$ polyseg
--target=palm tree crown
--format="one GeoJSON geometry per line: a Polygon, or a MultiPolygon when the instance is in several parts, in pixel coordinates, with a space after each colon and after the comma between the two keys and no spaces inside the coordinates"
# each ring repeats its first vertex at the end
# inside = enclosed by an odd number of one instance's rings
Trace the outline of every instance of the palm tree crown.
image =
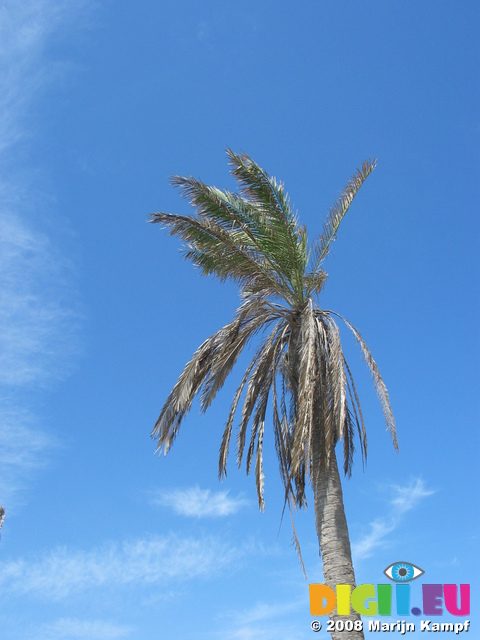
{"type": "Polygon", "coordinates": [[[322,266],[341,222],[360,187],[375,167],[376,161],[366,161],[350,180],[329,213],[321,235],[309,246],[305,227],[300,225],[283,187],[245,154],[236,154],[228,150],[232,173],[239,185],[239,193],[218,189],[193,178],[173,177],[172,182],[192,204],[197,215],[187,216],[165,213],[152,214],[151,220],[167,227],[184,241],[184,255],[205,274],[235,281],[239,285],[242,301],[232,321],[207,339],[188,362],[165,403],[152,433],[159,443],[157,449],[167,453],[195,396],[199,395],[202,412],[209,407],[228,376],[245,346],[256,336],[260,336],[259,345],[234,395],[220,448],[219,475],[224,476],[235,415],[241,404],[237,441],[237,461],[240,467],[246,447],[248,424],[251,428],[245,468],[249,474],[255,456],[255,473],[259,507],[264,508],[264,479],[262,465],[262,449],[267,407],[270,401],[273,428],[281,475],[288,500],[299,506],[305,504],[305,484],[311,476],[314,449],[322,472],[327,473],[337,443],[343,439],[343,467],[346,474],[351,474],[354,448],[354,436],[357,431],[362,455],[366,457],[366,432],[359,400],[351,372],[343,353],[336,318],[341,318],[353,333],[371,373],[382,407],[387,427],[397,448],[395,424],[387,391],[375,361],[359,332],[339,314],[319,308],[315,300],[328,277],[322,266]]]}

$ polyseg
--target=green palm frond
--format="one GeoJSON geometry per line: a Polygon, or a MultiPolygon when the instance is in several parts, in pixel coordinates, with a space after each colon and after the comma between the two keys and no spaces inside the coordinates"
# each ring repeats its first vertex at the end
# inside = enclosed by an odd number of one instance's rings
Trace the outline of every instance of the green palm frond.
{"type": "Polygon", "coordinates": [[[308,258],[307,253],[306,230],[298,225],[297,218],[290,206],[289,198],[284,189],[283,184],[279,184],[246,154],[236,154],[229,149],[227,150],[232,168],[232,173],[240,185],[241,193],[256,204],[264,214],[275,241],[276,259],[279,266],[286,273],[295,291],[301,293],[303,285],[303,278],[308,258]]]}
{"type": "Polygon", "coordinates": [[[236,242],[241,243],[252,251],[258,261],[265,262],[275,273],[286,287],[289,279],[284,276],[288,271],[287,266],[282,259],[285,253],[282,249],[285,239],[284,227],[280,224],[273,225],[271,220],[264,210],[255,203],[230,192],[205,185],[204,183],[191,177],[186,179],[175,175],[171,180],[173,185],[179,187],[184,195],[196,209],[199,217],[220,226],[234,237],[236,242]]]}
{"type": "Polygon", "coordinates": [[[263,260],[259,260],[255,252],[248,243],[248,237],[243,232],[236,229],[227,230],[221,225],[209,219],[199,219],[180,215],[157,212],[151,215],[151,221],[170,228],[170,234],[180,236],[185,243],[184,256],[200,268],[203,275],[215,275],[222,280],[230,279],[237,282],[240,286],[248,285],[253,293],[262,291],[268,295],[282,296],[286,300],[292,300],[292,294],[287,284],[281,281],[275,271],[263,260]]]}

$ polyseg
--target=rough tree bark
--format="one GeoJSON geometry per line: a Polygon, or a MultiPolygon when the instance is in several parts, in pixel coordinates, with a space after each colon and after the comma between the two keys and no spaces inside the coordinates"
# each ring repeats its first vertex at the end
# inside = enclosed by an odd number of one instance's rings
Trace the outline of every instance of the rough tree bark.
{"type": "MultiPolygon", "coordinates": [[[[330,456],[330,466],[326,473],[320,471],[319,456],[318,452],[314,452],[313,469],[313,484],[316,527],[322,560],[325,583],[335,591],[336,584],[348,584],[355,588],[355,578],[353,566],[346,518],[344,509],[342,488],[334,448],[330,456]]],[[[332,640],[364,640],[363,631],[354,630],[350,631],[333,631],[332,640]]],[[[336,607],[329,616],[332,621],[342,620],[344,622],[348,620],[356,621],[361,619],[359,614],[352,610],[350,616],[338,616],[336,607]]]]}

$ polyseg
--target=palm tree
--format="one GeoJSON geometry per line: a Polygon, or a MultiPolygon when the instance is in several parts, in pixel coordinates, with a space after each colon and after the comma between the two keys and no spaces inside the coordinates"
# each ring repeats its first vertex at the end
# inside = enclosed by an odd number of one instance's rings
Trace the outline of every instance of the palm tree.
{"type": "MultiPolygon", "coordinates": [[[[254,460],[256,485],[260,510],[264,508],[263,440],[267,408],[271,407],[274,436],[286,501],[290,506],[299,507],[306,505],[305,485],[309,480],[313,488],[315,519],[326,585],[356,584],[335,449],[338,442],[343,441],[343,470],[347,476],[352,472],[355,431],[358,435],[362,457],[366,456],[366,432],[359,400],[351,371],[343,353],[336,318],[340,318],[353,333],[371,373],[389,431],[397,448],[395,425],[387,391],[374,360],[360,333],[344,318],[332,311],[321,309],[315,300],[324,287],[327,277],[323,264],[341,222],[358,190],[375,166],[376,161],[366,161],[347,184],[342,194],[329,213],[320,237],[309,247],[305,226],[300,226],[283,187],[245,154],[238,155],[227,149],[233,175],[239,184],[239,193],[217,189],[191,177],[173,176],[171,180],[196,210],[196,215],[188,216],[166,213],[153,213],[150,221],[164,225],[184,241],[184,256],[198,266],[202,273],[238,283],[242,301],[232,321],[203,342],[187,364],[167,399],[152,432],[158,443],[157,451],[168,452],[195,396],[199,395],[201,410],[205,412],[224,383],[245,346],[255,338],[258,345],[233,398],[220,449],[219,478],[224,476],[234,420],[238,407],[242,404],[237,440],[237,461],[240,468],[245,451],[248,425],[252,427],[246,455],[246,470],[249,474],[254,460]]],[[[332,638],[363,639],[363,632],[334,632],[332,638]]],[[[359,615],[352,613],[351,620],[358,620],[359,615]]],[[[330,618],[337,620],[336,608],[330,618]]]]}

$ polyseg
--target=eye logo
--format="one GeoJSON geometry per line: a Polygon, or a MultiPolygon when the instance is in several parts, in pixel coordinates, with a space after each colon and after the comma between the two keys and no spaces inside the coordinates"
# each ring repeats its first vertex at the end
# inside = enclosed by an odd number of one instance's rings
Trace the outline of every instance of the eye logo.
{"type": "Polygon", "coordinates": [[[425,573],[422,569],[413,564],[406,562],[398,562],[390,564],[384,571],[384,574],[393,581],[400,583],[405,582],[409,582],[419,577],[425,573]]]}

